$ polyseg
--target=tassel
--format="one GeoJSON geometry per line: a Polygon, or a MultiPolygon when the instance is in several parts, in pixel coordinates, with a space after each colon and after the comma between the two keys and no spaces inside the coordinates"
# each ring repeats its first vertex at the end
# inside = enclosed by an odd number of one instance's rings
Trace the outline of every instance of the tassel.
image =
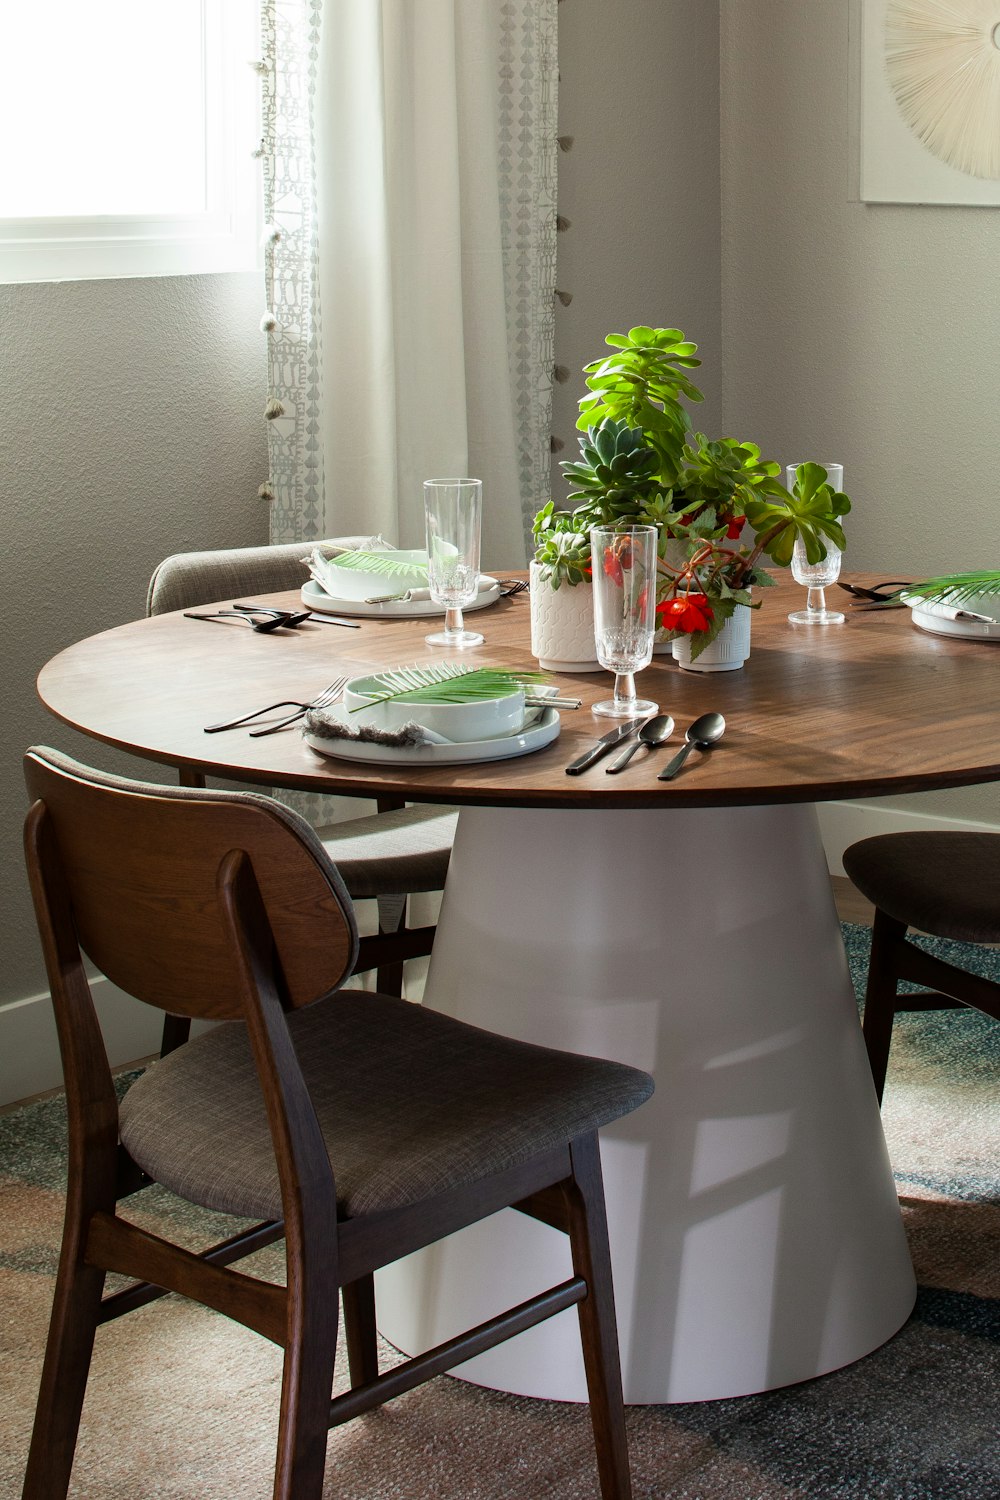
{"type": "Polygon", "coordinates": [[[557,437],[553,436],[550,439],[550,451],[553,453],[557,453],[563,450],[565,446],[565,442],[557,437]]]}
{"type": "Polygon", "coordinates": [[[264,226],[261,242],[264,247],[277,244],[281,241],[282,235],[280,228],[272,224],[264,226]]]}
{"type": "Polygon", "coordinates": [[[267,404],[264,410],[264,417],[268,420],[273,420],[282,416],[285,414],[285,409],[282,403],[277,398],[272,398],[267,404]]]}
{"type": "Polygon", "coordinates": [[[572,221],[565,217],[557,214],[556,219],[556,226],[557,232],[566,232],[571,226],[572,221]]]}
{"type": "Polygon", "coordinates": [[[560,150],[564,152],[570,151],[573,147],[575,138],[571,135],[557,136],[557,142],[560,150]]]}
{"type": "Polygon", "coordinates": [[[259,326],[262,332],[268,333],[275,330],[278,325],[277,319],[273,312],[268,311],[260,318],[259,326]]]}
{"type": "Polygon", "coordinates": [[[251,158],[257,160],[261,159],[265,154],[265,145],[262,139],[256,148],[255,147],[251,153],[251,158]]]}
{"type": "Polygon", "coordinates": [[[568,367],[556,364],[553,370],[553,377],[556,382],[561,384],[567,382],[570,376],[570,371],[568,367]]]}
{"type": "Polygon", "coordinates": [[[556,288],[555,295],[563,307],[569,306],[573,299],[573,294],[569,292],[563,291],[556,288]]]}
{"type": "Polygon", "coordinates": [[[258,489],[258,497],[262,500],[269,502],[275,500],[275,492],[269,482],[263,482],[258,489]]]}
{"type": "Polygon", "coordinates": [[[249,60],[249,65],[256,74],[262,77],[267,75],[270,71],[270,64],[265,60],[259,58],[254,60],[249,60]]]}

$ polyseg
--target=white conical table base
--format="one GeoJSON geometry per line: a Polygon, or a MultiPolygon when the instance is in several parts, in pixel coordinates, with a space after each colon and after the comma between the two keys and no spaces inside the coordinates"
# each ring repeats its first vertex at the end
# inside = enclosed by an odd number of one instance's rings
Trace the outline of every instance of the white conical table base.
{"type": "MultiPolygon", "coordinates": [[[[876,1348],[898,1329],[912,1309],[915,1287],[813,807],[643,811],[463,809],[427,985],[425,1002],[453,1016],[531,1041],[621,1059],[654,1073],[657,1093],[643,1108],[602,1134],[626,1401],[678,1402],[740,1395],[802,1381],[843,1366],[876,1348]]],[[[414,1354],[571,1275],[564,1236],[511,1210],[378,1274],[379,1328],[394,1345],[414,1354]]],[[[458,1373],[478,1383],[524,1394],[570,1400],[586,1400],[575,1312],[569,1311],[461,1367],[458,1373]]]]}

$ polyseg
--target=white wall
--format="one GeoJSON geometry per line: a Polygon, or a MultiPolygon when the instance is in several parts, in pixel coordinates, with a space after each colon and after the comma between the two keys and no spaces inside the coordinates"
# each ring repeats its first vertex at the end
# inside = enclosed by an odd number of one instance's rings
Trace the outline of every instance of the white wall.
{"type": "Polygon", "coordinates": [[[557,284],[574,299],[568,306],[556,305],[556,361],[570,376],[555,388],[553,431],[565,446],[555,457],[553,487],[558,503],[568,492],[557,460],[577,457],[576,406],[585,389],[582,366],[606,353],[605,336],[641,324],[679,327],[697,344],[706,367],[693,373],[706,398],[697,415],[713,430],[721,417],[719,110],[719,7],[706,0],[565,0],[559,7],[559,133],[573,138],[573,149],[559,154],[559,212],[572,226],[558,237],[557,284]]]}
{"type": "Polygon", "coordinates": [[[262,296],[257,274],[0,286],[0,388],[5,394],[0,426],[0,505],[2,509],[3,713],[0,719],[0,1006],[45,991],[45,982],[23,869],[21,827],[26,804],[20,761],[30,743],[49,743],[103,765],[115,764],[111,753],[61,727],[39,706],[33,688],[38,669],[55,653],[79,638],[141,616],[150,573],[159,559],[177,550],[266,542],[268,516],[255,491],[266,474],[264,346],[258,326],[262,296]]]}
{"type": "MultiPolygon", "coordinates": [[[[948,570],[1000,566],[1000,429],[996,409],[1000,356],[1000,209],[862,204],[858,198],[853,76],[856,8],[855,0],[721,0],[724,414],[727,431],[752,437],[782,463],[810,458],[842,460],[854,508],[848,520],[849,566],[904,578],[948,570]]],[[[884,800],[884,804],[1000,823],[1000,789],[989,786],[884,800]]]]}

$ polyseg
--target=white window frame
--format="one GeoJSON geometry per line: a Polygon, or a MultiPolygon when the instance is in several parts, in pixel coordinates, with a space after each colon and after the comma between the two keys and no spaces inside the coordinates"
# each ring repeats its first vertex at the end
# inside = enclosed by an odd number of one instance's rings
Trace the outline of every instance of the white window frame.
{"type": "Polygon", "coordinates": [[[202,0],[203,73],[206,105],[206,153],[207,205],[203,212],[181,215],[109,215],[92,217],[0,218],[0,284],[66,280],[185,275],[261,269],[261,173],[253,154],[260,137],[259,81],[250,67],[259,50],[256,7],[247,0],[202,0]]]}

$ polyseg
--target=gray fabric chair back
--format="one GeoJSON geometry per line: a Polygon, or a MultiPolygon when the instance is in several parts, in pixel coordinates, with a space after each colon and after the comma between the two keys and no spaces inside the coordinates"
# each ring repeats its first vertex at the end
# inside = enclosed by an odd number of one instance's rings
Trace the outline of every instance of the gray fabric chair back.
{"type": "Polygon", "coordinates": [[[310,577],[302,560],[317,546],[329,557],[346,548],[361,547],[372,542],[371,536],[353,536],[325,540],[268,546],[199,551],[175,554],[160,563],[151,577],[147,593],[146,614],[150,616],[222,601],[237,602],[242,594],[251,602],[254,594],[267,594],[299,588],[310,577]]]}

